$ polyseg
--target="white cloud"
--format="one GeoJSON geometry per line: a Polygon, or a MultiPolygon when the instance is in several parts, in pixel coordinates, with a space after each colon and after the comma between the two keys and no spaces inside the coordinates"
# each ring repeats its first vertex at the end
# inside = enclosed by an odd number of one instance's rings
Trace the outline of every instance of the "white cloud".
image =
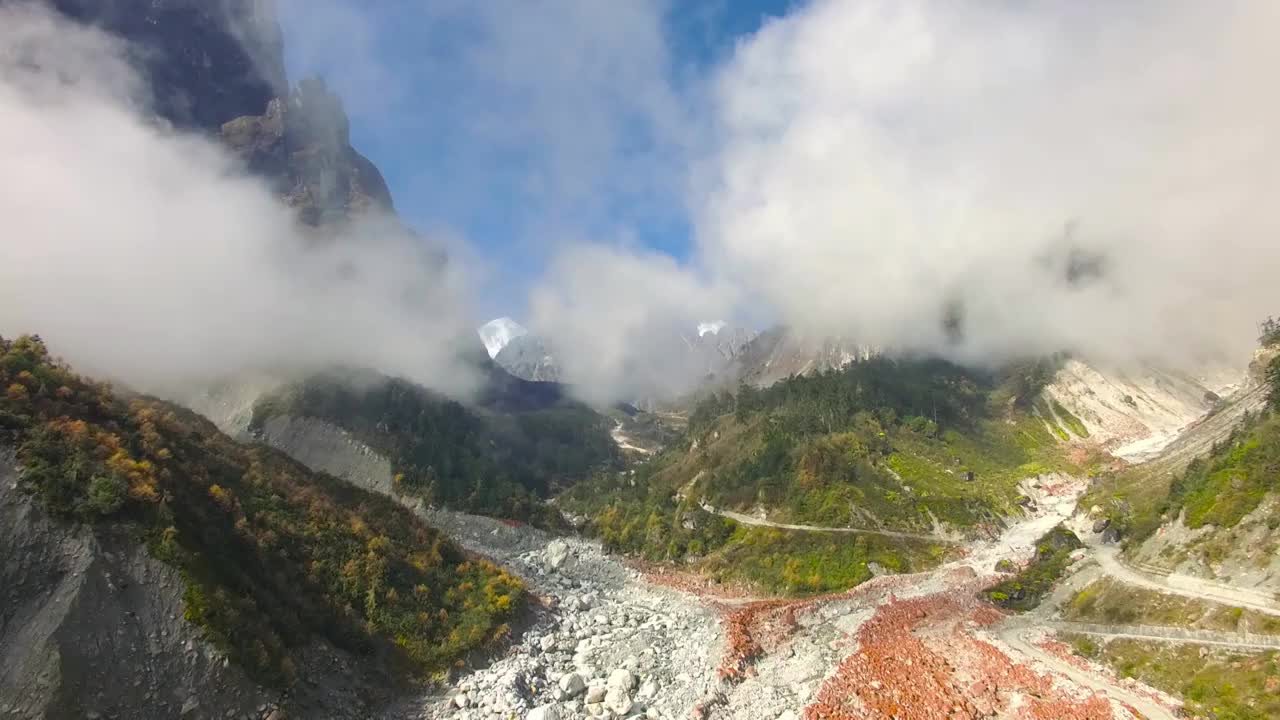
{"type": "Polygon", "coordinates": [[[706,371],[682,345],[708,313],[714,315],[730,307],[733,300],[729,290],[707,282],[662,254],[584,244],[559,255],[548,276],[533,292],[531,302],[531,331],[550,339],[566,377],[587,399],[598,402],[622,399],[631,400],[687,390],[697,373],[706,371]]]}
{"type": "Polygon", "coordinates": [[[1180,358],[1215,351],[1243,352],[1258,318],[1274,308],[1274,272],[1280,268],[1280,245],[1270,195],[1280,179],[1280,98],[1266,90],[1260,73],[1280,62],[1280,50],[1269,36],[1280,15],[1276,4],[1175,2],[1040,4],[911,0],[821,0],[760,29],[722,70],[717,88],[718,149],[702,190],[698,232],[704,257],[749,298],[760,298],[789,322],[879,345],[983,359],[1067,349],[1097,356],[1180,358]],[[1072,253],[1101,257],[1102,277],[1066,282],[1072,253]],[[950,308],[961,308],[963,341],[951,342],[941,320],[950,308]]]}
{"type": "Polygon", "coordinates": [[[0,214],[6,225],[0,244],[0,333],[37,332],[82,369],[155,391],[174,383],[255,368],[288,369],[343,364],[371,366],[456,393],[464,393],[475,379],[455,360],[455,339],[468,336],[470,321],[458,298],[457,281],[425,245],[385,219],[367,218],[341,237],[321,239],[298,228],[291,213],[259,182],[245,177],[221,148],[206,139],[166,132],[120,100],[122,90],[139,88],[114,43],[94,32],[10,8],[0,18],[0,130],[0,214]]]}

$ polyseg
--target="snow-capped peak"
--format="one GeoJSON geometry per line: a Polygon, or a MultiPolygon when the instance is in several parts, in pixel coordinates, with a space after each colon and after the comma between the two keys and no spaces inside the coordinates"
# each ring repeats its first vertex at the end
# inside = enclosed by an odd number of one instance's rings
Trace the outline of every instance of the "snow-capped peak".
{"type": "Polygon", "coordinates": [[[508,317],[500,317],[489,322],[479,328],[478,333],[490,357],[494,357],[509,343],[516,338],[528,334],[528,330],[508,317]]]}
{"type": "Polygon", "coordinates": [[[707,322],[699,323],[697,327],[698,336],[701,337],[707,334],[717,334],[728,324],[724,321],[716,321],[712,322],[707,322]]]}

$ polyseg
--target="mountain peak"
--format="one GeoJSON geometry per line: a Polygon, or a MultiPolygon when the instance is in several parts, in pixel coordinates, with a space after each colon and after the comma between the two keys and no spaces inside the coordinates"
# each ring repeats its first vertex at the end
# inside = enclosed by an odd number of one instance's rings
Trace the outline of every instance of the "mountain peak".
{"type": "Polygon", "coordinates": [[[701,337],[710,334],[717,335],[727,324],[724,320],[719,321],[705,322],[697,324],[697,330],[698,336],[701,337]]]}
{"type": "Polygon", "coordinates": [[[483,342],[490,357],[493,358],[514,339],[528,334],[528,330],[509,317],[504,316],[490,321],[481,327],[477,331],[483,342]]]}

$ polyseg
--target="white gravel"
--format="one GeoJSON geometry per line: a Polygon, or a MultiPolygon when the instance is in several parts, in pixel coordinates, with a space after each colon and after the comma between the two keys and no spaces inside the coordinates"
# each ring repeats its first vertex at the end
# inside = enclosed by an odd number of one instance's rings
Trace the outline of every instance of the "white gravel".
{"type": "Polygon", "coordinates": [[[595,543],[577,538],[555,538],[527,526],[513,527],[490,518],[418,508],[426,521],[449,534],[465,547],[501,563],[524,578],[533,592],[547,600],[548,608],[538,611],[535,623],[506,654],[483,669],[463,674],[442,693],[419,700],[397,716],[440,719],[527,718],[550,720],[589,717],[605,720],[624,717],[683,718],[698,701],[718,688],[717,669],[723,642],[715,613],[693,597],[649,584],[595,543]]]}

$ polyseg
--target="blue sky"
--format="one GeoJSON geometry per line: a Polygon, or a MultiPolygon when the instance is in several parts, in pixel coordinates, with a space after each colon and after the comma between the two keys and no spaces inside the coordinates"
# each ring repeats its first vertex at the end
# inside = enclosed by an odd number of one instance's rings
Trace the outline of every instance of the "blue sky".
{"type": "Polygon", "coordinates": [[[737,40],[756,31],[766,17],[784,14],[795,0],[617,1],[480,2],[401,0],[360,3],[350,0],[284,0],[281,9],[291,79],[318,73],[344,98],[352,121],[352,144],[382,169],[402,216],[420,230],[453,240],[455,254],[467,255],[479,272],[480,315],[522,314],[527,290],[560,243],[590,241],[659,251],[684,261],[692,250],[692,231],[685,196],[690,160],[710,140],[702,110],[716,66],[732,53],[737,40]]]}

